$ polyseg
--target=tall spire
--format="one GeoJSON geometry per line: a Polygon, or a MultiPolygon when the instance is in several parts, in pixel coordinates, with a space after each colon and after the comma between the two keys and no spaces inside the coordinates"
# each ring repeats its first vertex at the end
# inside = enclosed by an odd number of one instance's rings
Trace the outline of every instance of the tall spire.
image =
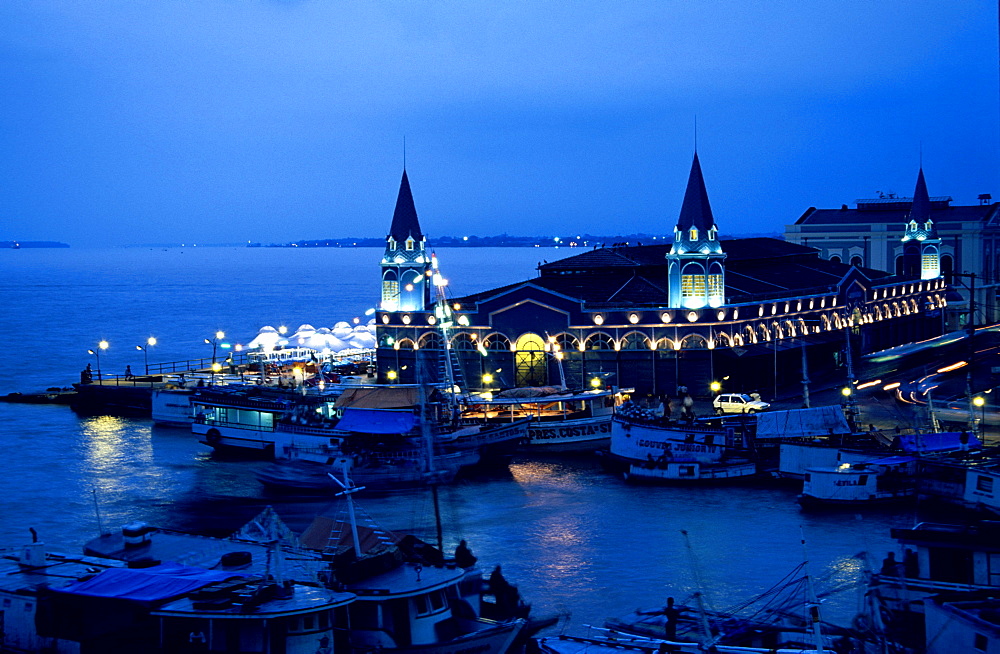
{"type": "Polygon", "coordinates": [[[409,237],[418,242],[423,239],[406,171],[404,168],[390,229],[389,236],[398,242],[405,242],[409,237]]]}
{"type": "Polygon", "coordinates": [[[922,168],[922,166],[919,171],[918,176],[910,211],[908,216],[909,220],[920,224],[926,223],[930,217],[930,202],[922,168]]]}
{"type": "Polygon", "coordinates": [[[697,228],[699,232],[706,232],[715,226],[714,218],[711,209],[697,152],[695,152],[687,186],[677,224],[677,228],[681,230],[688,230],[693,227],[697,228]]]}

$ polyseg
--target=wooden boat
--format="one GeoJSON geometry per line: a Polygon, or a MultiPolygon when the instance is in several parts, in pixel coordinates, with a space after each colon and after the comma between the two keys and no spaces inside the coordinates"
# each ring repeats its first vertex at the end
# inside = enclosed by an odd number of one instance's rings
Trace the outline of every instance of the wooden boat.
{"type": "MultiPolygon", "coordinates": [[[[212,568],[148,560],[129,565],[125,561],[48,552],[42,542],[32,542],[17,554],[0,556],[0,591],[5,617],[0,635],[0,650],[10,652],[46,652],[77,654],[82,651],[121,652],[260,652],[313,653],[319,645],[329,652],[346,652],[348,643],[342,635],[348,624],[346,609],[356,595],[298,576],[293,583],[281,577],[269,556],[240,549],[217,552],[212,568]]],[[[144,530],[133,525],[129,548],[142,551],[144,530]]]]}
{"type": "Polygon", "coordinates": [[[517,388],[495,393],[470,394],[463,399],[460,418],[463,423],[484,423],[492,425],[515,422],[519,420],[530,419],[527,436],[521,449],[526,452],[555,451],[593,451],[608,444],[611,432],[611,419],[616,406],[622,402],[622,392],[607,389],[579,391],[572,391],[557,387],[517,388]]]}
{"type": "Polygon", "coordinates": [[[925,645],[925,606],[934,596],[945,597],[950,601],[979,598],[1000,593],[1000,577],[995,573],[996,561],[1000,560],[1000,522],[981,520],[966,525],[921,522],[911,529],[891,529],[891,535],[899,544],[902,553],[890,552],[882,562],[881,567],[869,576],[866,610],[855,619],[856,626],[885,635],[888,640],[908,647],[921,648],[925,645]]]}
{"type": "Polygon", "coordinates": [[[756,476],[757,467],[742,435],[732,427],[724,429],[711,428],[698,423],[683,424],[655,417],[649,412],[627,403],[613,418],[610,448],[605,458],[606,465],[628,482],[681,483],[738,480],[756,476]]]}
{"type": "Polygon", "coordinates": [[[856,507],[915,498],[917,484],[915,474],[917,458],[912,456],[889,456],[857,463],[842,463],[837,466],[807,469],[803,484],[803,489],[797,501],[804,507],[856,507]]]}

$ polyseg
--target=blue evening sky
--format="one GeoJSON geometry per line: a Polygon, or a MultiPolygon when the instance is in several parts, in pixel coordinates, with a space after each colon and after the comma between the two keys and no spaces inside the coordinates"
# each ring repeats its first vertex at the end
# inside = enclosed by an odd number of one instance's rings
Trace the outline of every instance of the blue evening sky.
{"type": "Polygon", "coordinates": [[[693,151],[695,115],[699,154],[722,235],[779,232],[811,206],[832,208],[881,191],[912,194],[921,150],[930,193],[973,204],[981,192],[998,197],[998,5],[984,0],[842,1],[457,2],[293,0],[4,0],[0,10],[0,240],[61,240],[76,245],[159,243],[279,242],[307,238],[385,235],[401,174],[404,135],[408,171],[423,229],[430,235],[669,233],[676,220],[693,151]]]}

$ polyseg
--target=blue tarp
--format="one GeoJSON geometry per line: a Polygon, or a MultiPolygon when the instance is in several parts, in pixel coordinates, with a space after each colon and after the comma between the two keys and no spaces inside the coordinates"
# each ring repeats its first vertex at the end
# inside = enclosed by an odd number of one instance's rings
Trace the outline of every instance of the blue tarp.
{"type": "Polygon", "coordinates": [[[360,408],[345,408],[336,428],[345,431],[375,434],[406,434],[412,431],[416,425],[416,416],[410,411],[401,411],[360,408]]]}
{"type": "Polygon", "coordinates": [[[983,445],[976,435],[966,432],[943,432],[939,433],[907,434],[899,436],[900,444],[904,452],[923,452],[956,451],[964,449],[980,449],[983,445]],[[967,436],[967,442],[964,448],[961,442],[963,433],[967,436]]]}
{"type": "Polygon", "coordinates": [[[159,565],[145,568],[116,568],[108,569],[88,580],[71,584],[56,590],[67,594],[124,599],[139,601],[159,601],[181,596],[210,584],[245,575],[222,571],[214,571],[168,562],[159,565]]]}

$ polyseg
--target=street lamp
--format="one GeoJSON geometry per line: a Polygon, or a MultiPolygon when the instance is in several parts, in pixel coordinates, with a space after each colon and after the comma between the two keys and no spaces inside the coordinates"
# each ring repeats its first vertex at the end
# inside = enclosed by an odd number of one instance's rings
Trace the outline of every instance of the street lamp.
{"type": "Polygon", "coordinates": [[[145,375],[149,375],[148,360],[148,347],[155,346],[157,342],[156,338],[151,336],[146,341],[146,345],[137,345],[135,349],[143,351],[144,357],[144,361],[145,375]]]}
{"type": "Polygon", "coordinates": [[[99,383],[102,379],[100,360],[100,351],[108,349],[109,343],[105,340],[100,340],[96,349],[88,349],[88,353],[96,356],[98,372],[99,383]]]}
{"type": "Polygon", "coordinates": [[[717,394],[721,389],[721,383],[718,381],[712,381],[710,384],[710,389],[712,392],[717,394]]]}
{"type": "Polygon", "coordinates": [[[204,339],[204,343],[212,345],[213,349],[212,362],[215,363],[216,359],[216,354],[218,342],[225,337],[225,333],[221,330],[216,332],[214,339],[204,339]]]}
{"type": "Polygon", "coordinates": [[[980,396],[975,396],[972,401],[975,406],[980,408],[981,412],[980,427],[980,434],[985,440],[985,409],[986,401],[984,397],[980,396]]]}
{"type": "Polygon", "coordinates": [[[215,379],[215,374],[222,371],[222,367],[221,363],[213,362],[211,369],[212,373],[211,378],[211,385],[214,385],[215,379]]]}

